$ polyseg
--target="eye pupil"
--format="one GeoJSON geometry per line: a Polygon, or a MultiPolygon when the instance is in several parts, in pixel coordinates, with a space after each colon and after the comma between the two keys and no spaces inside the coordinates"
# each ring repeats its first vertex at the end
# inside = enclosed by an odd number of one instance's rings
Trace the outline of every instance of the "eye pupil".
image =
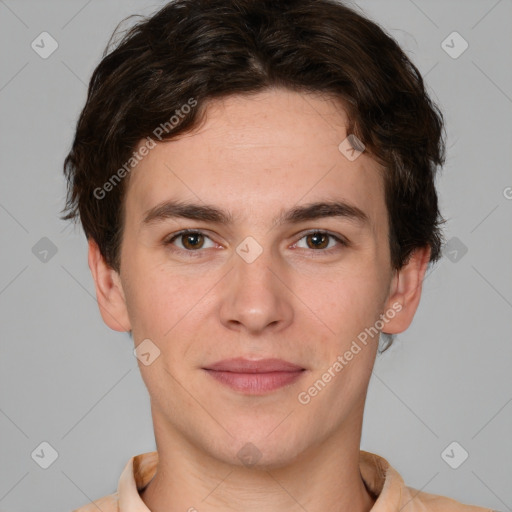
{"type": "Polygon", "coordinates": [[[327,246],[328,244],[328,237],[326,234],[320,233],[314,233],[307,235],[307,240],[312,239],[317,241],[313,242],[313,246],[311,246],[308,241],[308,245],[309,247],[318,249],[319,248],[323,248],[327,246]],[[325,241],[327,241],[327,244],[325,244],[325,241]],[[322,238],[323,240],[324,243],[322,243],[322,238]],[[316,243],[319,242],[321,243],[316,243]]]}
{"type": "Polygon", "coordinates": [[[194,240],[203,236],[201,233],[191,233],[183,235],[185,241],[183,245],[188,248],[197,248],[197,247],[202,245],[201,242],[194,241],[194,240]]]}

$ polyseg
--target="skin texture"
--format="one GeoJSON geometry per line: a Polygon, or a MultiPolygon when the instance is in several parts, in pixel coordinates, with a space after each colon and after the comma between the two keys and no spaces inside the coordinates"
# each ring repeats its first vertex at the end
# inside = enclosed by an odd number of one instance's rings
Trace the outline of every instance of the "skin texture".
{"type": "Polygon", "coordinates": [[[94,241],[89,241],[89,265],[95,281],[98,302],[103,319],[114,331],[132,330],[135,346],[148,338],[160,349],[160,356],[147,366],[137,361],[149,393],[159,460],[157,473],[141,496],[153,512],[197,511],[369,511],[374,502],[360,476],[358,462],[364,405],[377,350],[376,336],[305,405],[296,396],[314,384],[362,332],[398,303],[400,308],[381,330],[399,334],[410,325],[420,300],[422,280],[428,265],[429,248],[417,250],[399,274],[391,270],[382,170],[366,151],[351,162],[337,148],[346,137],[346,117],[340,103],[322,96],[274,89],[249,96],[233,96],[210,103],[204,125],[171,141],[157,144],[132,172],[126,197],[126,216],[119,274],[105,264],[94,241]],[[244,395],[221,384],[201,368],[215,361],[240,356],[255,360],[275,356],[306,368],[297,382],[259,396],[244,395]],[[148,225],[141,223],[146,210],[169,198],[214,205],[233,213],[233,225],[177,218],[148,225]],[[361,208],[371,220],[368,227],[343,217],[331,217],[275,226],[275,217],[298,204],[340,199],[361,208]],[[197,239],[200,249],[191,249],[186,237],[177,237],[171,246],[164,243],[172,234],[186,228],[200,229],[207,237],[197,239]],[[250,235],[264,251],[249,264],[235,250],[250,235]],[[249,442],[258,449],[259,461],[246,467],[237,454],[249,442]],[[349,241],[347,248],[331,238],[318,242],[304,232],[314,229],[328,231],[349,241]]]}

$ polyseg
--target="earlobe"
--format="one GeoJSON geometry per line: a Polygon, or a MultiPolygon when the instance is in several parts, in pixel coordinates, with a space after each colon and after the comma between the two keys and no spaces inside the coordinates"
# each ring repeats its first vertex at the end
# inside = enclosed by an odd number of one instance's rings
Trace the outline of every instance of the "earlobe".
{"type": "Polygon", "coordinates": [[[386,324],[382,332],[389,334],[396,334],[405,331],[411,324],[419,304],[421,296],[423,280],[429,263],[431,249],[427,246],[416,249],[412,254],[408,262],[400,270],[396,272],[393,278],[390,289],[390,294],[386,302],[385,313],[389,311],[394,311],[394,315],[386,324]]]}
{"type": "Polygon", "coordinates": [[[115,270],[108,266],[103,257],[96,242],[91,237],[88,241],[89,250],[88,253],[88,262],[95,284],[97,301],[103,321],[113,330],[124,332],[131,330],[131,325],[129,319],[126,305],[125,296],[118,273],[115,270]]]}

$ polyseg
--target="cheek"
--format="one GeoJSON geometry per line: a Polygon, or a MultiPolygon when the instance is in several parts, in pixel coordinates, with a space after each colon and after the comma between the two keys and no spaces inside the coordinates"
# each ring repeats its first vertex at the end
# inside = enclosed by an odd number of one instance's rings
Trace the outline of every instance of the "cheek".
{"type": "Polygon", "coordinates": [[[149,333],[155,336],[161,337],[190,309],[189,302],[193,300],[194,288],[187,285],[177,272],[171,273],[162,263],[156,263],[138,247],[133,247],[125,267],[125,274],[126,278],[123,283],[128,311],[134,331],[139,331],[142,336],[149,337],[149,333]]]}
{"type": "Polygon", "coordinates": [[[308,280],[297,294],[314,313],[321,320],[330,328],[331,333],[341,339],[347,340],[347,336],[352,334],[374,322],[379,313],[382,291],[373,269],[367,267],[365,272],[359,273],[351,269],[343,272],[338,272],[336,276],[328,279],[318,279],[315,286],[308,280]]]}

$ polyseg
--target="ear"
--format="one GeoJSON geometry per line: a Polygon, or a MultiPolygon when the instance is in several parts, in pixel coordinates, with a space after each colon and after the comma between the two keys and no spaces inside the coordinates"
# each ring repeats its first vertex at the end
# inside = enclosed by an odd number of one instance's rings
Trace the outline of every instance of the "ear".
{"type": "Polygon", "coordinates": [[[88,241],[89,250],[88,253],[88,262],[95,284],[97,301],[103,320],[111,329],[122,332],[131,330],[131,326],[126,305],[125,296],[121,283],[119,274],[113,269],[107,265],[102,255],[96,242],[91,237],[88,241]]]}
{"type": "Polygon", "coordinates": [[[395,316],[389,319],[382,331],[383,333],[392,334],[400,333],[406,330],[411,324],[420,301],[423,280],[428,266],[431,250],[429,246],[416,249],[412,254],[407,264],[398,271],[395,272],[390,288],[390,293],[386,302],[385,311],[395,311],[395,316]]]}

